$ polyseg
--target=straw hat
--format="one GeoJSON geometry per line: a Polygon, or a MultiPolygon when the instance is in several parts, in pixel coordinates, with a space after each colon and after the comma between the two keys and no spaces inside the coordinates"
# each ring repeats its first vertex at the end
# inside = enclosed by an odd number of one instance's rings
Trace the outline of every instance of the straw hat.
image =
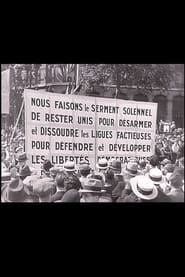
{"type": "Polygon", "coordinates": [[[127,162],[129,163],[125,166],[127,167],[125,168],[123,173],[127,174],[134,177],[135,176],[138,174],[138,164],[134,162],[127,162]]]}
{"type": "Polygon", "coordinates": [[[76,163],[72,162],[69,161],[65,163],[64,166],[64,170],[67,172],[74,172],[76,170],[75,165],[75,164],[76,163]]]}
{"type": "Polygon", "coordinates": [[[150,170],[148,175],[149,177],[153,182],[155,184],[159,184],[159,186],[162,182],[163,184],[163,178],[162,171],[156,167],[151,169],[150,170]]]}
{"type": "Polygon", "coordinates": [[[128,162],[138,163],[138,162],[137,158],[134,157],[130,157],[128,160],[128,162]]]}
{"type": "Polygon", "coordinates": [[[151,200],[155,199],[158,195],[158,191],[154,184],[153,183],[148,177],[144,176],[138,176],[136,177],[131,179],[130,181],[132,189],[132,190],[136,196],[142,199],[147,200],[151,200]]]}
{"type": "Polygon", "coordinates": [[[100,158],[96,166],[98,169],[107,169],[108,167],[108,161],[104,158],[101,159],[100,158]]]}

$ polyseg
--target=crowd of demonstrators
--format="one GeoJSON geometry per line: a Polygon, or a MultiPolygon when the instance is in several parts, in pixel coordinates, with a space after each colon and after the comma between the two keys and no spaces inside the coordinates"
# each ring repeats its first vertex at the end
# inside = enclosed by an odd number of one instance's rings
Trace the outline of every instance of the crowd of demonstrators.
{"type": "Polygon", "coordinates": [[[166,121],[160,120],[158,125],[158,129],[159,133],[172,133],[174,132],[176,128],[176,124],[175,121],[168,122],[166,121]]]}
{"type": "Polygon", "coordinates": [[[1,201],[4,202],[69,202],[103,202],[116,203],[125,202],[184,202],[184,157],[182,157],[174,164],[169,160],[165,159],[161,162],[156,155],[152,156],[149,160],[142,161],[132,158],[124,165],[120,161],[115,159],[108,162],[105,158],[99,160],[94,171],[86,161],[77,166],[74,162],[67,162],[62,166],[53,166],[49,160],[45,160],[42,167],[42,173],[40,176],[31,168],[27,164],[27,158],[25,153],[19,154],[17,175],[13,177],[11,173],[6,167],[3,171],[1,183],[1,201]]]}
{"type": "Polygon", "coordinates": [[[17,128],[14,130],[13,126],[9,126],[11,127],[5,129],[1,129],[1,167],[3,166],[10,169],[10,168],[14,168],[17,166],[18,162],[18,157],[19,153],[21,153],[25,151],[25,136],[23,128],[17,128]]]}
{"type": "Polygon", "coordinates": [[[114,203],[125,202],[184,202],[184,129],[175,129],[170,134],[161,132],[156,135],[155,155],[147,159],[139,161],[133,157],[123,164],[117,158],[109,161],[104,158],[99,160],[94,169],[85,159],[78,164],[69,161],[61,166],[54,166],[49,160],[45,160],[42,165],[42,174],[39,176],[37,171],[28,165],[27,155],[24,151],[24,133],[22,129],[17,129],[11,144],[9,142],[12,132],[6,132],[3,130],[1,134],[2,141],[1,164],[1,202],[54,202],[110,202],[114,203]]]}

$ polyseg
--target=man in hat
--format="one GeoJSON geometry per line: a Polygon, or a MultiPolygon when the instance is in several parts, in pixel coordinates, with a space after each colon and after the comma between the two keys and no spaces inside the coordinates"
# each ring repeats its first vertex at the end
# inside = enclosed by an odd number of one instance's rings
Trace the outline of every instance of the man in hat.
{"type": "Polygon", "coordinates": [[[58,172],[55,179],[56,185],[56,190],[55,195],[54,193],[51,197],[51,202],[57,202],[61,201],[63,196],[66,191],[65,187],[64,186],[64,181],[67,177],[67,175],[65,171],[60,171],[62,172],[58,172]]]}
{"type": "Polygon", "coordinates": [[[164,176],[163,175],[161,170],[156,167],[157,168],[152,168],[147,176],[153,183],[156,187],[158,190],[158,195],[156,199],[153,201],[158,202],[170,202],[170,198],[167,196],[165,192],[168,190],[168,183],[166,181],[164,176]]]}
{"type": "Polygon", "coordinates": [[[119,202],[153,202],[155,198],[156,199],[158,195],[158,191],[151,180],[145,176],[137,176],[133,178],[132,178],[130,182],[131,182],[131,186],[132,190],[131,194],[126,196],[125,198],[120,200],[119,202]]]}
{"type": "Polygon", "coordinates": [[[82,198],[81,198],[80,202],[100,202],[100,198],[102,194],[103,190],[103,182],[101,180],[95,179],[87,179],[87,181],[84,186],[84,188],[79,192],[82,194],[82,198]]]}
{"type": "Polygon", "coordinates": [[[81,188],[81,184],[77,176],[73,175],[74,176],[66,176],[68,177],[64,179],[64,186],[65,192],[61,200],[61,202],[80,202],[80,196],[79,189],[81,188]]]}
{"type": "Polygon", "coordinates": [[[139,175],[140,175],[138,168],[138,163],[130,161],[126,164],[126,166],[124,170],[123,169],[124,185],[125,186],[124,188],[121,192],[120,190],[120,194],[116,201],[119,202],[123,202],[124,198],[129,195],[131,194],[132,190],[130,180],[131,182],[131,179],[139,175]]]}
{"type": "Polygon", "coordinates": [[[147,172],[147,161],[145,160],[141,160],[139,163],[138,168],[138,172],[139,170],[140,175],[145,175],[147,172]]]}
{"type": "Polygon", "coordinates": [[[36,183],[40,178],[36,175],[31,175],[33,176],[28,176],[23,180],[23,184],[27,189],[28,198],[27,196],[27,202],[39,202],[39,198],[37,194],[33,192],[33,187],[34,183],[36,183]]]}
{"type": "Polygon", "coordinates": [[[70,161],[67,161],[64,165],[64,169],[68,176],[72,176],[77,175],[76,172],[76,170],[75,163],[70,161]]]}
{"type": "Polygon", "coordinates": [[[79,165],[79,171],[80,177],[79,179],[81,183],[82,187],[84,187],[84,185],[87,179],[87,177],[91,172],[91,168],[89,164],[83,164],[79,165]]]}
{"type": "Polygon", "coordinates": [[[149,159],[149,164],[147,166],[147,172],[151,171],[150,170],[150,169],[158,167],[159,169],[160,167],[160,163],[159,159],[157,155],[152,155],[149,159]]]}
{"type": "Polygon", "coordinates": [[[107,171],[108,167],[108,163],[107,159],[103,158],[101,159],[99,159],[97,164],[96,165],[97,171],[103,174],[107,171]]]}
{"type": "Polygon", "coordinates": [[[101,175],[104,181],[105,181],[105,177],[106,173],[108,170],[109,164],[107,159],[103,158],[102,158],[100,159],[99,159],[96,165],[96,169],[95,169],[94,173],[101,175]]]}
{"type": "Polygon", "coordinates": [[[27,166],[29,167],[29,169],[32,173],[34,170],[34,168],[30,167],[27,165],[27,159],[28,160],[27,156],[25,152],[22,153],[18,155],[18,163],[17,167],[18,169],[18,173],[20,173],[22,169],[23,169],[27,166]]]}
{"type": "Polygon", "coordinates": [[[166,188],[164,192],[167,193],[168,193],[170,188],[169,183],[170,176],[172,175],[175,169],[175,165],[174,165],[170,163],[168,164],[166,164],[163,169],[162,171],[163,175],[165,178],[166,184],[167,182],[166,188]]]}
{"type": "Polygon", "coordinates": [[[33,190],[34,194],[36,194],[39,198],[39,202],[51,202],[51,198],[53,190],[54,182],[51,178],[45,177],[40,179],[37,182],[33,183],[33,190]]]}
{"type": "Polygon", "coordinates": [[[120,161],[116,159],[112,160],[109,166],[108,172],[106,175],[106,183],[112,184],[111,191],[112,189],[111,194],[113,201],[115,203],[119,196],[120,197],[122,192],[125,187],[125,183],[123,175],[121,173],[122,168],[121,161],[120,161]],[[113,173],[113,177],[111,178],[109,178],[109,174],[111,177],[111,173],[113,173]]]}
{"type": "Polygon", "coordinates": [[[114,202],[113,193],[112,193],[117,184],[116,179],[114,175],[113,170],[112,172],[111,170],[106,173],[105,174],[105,182],[102,177],[103,186],[103,190],[99,200],[99,202],[114,202]]]}
{"type": "Polygon", "coordinates": [[[184,198],[183,185],[182,179],[180,174],[176,173],[174,173],[170,176],[169,183],[171,187],[171,188],[170,192],[167,195],[173,203],[174,202],[184,202],[184,198]]]}
{"type": "Polygon", "coordinates": [[[54,167],[52,163],[51,163],[49,159],[45,159],[43,163],[41,168],[43,172],[42,171],[42,175],[45,179],[45,177],[50,177],[50,169],[54,167]]]}
{"type": "Polygon", "coordinates": [[[60,166],[55,166],[49,169],[50,175],[49,173],[50,178],[54,181],[55,185],[53,188],[53,195],[57,192],[57,188],[56,177],[57,177],[59,173],[63,172],[63,168],[60,166]]]}
{"type": "Polygon", "coordinates": [[[1,192],[1,201],[4,202],[27,202],[28,193],[27,188],[25,188],[21,179],[17,177],[18,178],[16,178],[9,183],[11,184],[2,187],[1,192]]]}

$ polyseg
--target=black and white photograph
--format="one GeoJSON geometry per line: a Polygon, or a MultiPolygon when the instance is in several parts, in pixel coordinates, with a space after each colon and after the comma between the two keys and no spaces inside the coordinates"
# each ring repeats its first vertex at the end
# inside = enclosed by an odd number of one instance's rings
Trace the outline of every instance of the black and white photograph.
{"type": "Polygon", "coordinates": [[[184,202],[184,64],[1,64],[1,203],[8,203],[88,203],[139,203],[165,203],[184,202]]]}

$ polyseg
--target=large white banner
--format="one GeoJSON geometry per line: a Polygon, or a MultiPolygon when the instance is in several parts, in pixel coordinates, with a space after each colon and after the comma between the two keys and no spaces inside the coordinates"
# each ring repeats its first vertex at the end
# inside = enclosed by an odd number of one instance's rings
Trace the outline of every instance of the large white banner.
{"type": "Polygon", "coordinates": [[[116,99],[98,98],[74,95],[65,95],[29,90],[25,90],[26,146],[26,151],[31,165],[39,169],[45,157],[49,158],[53,164],[62,164],[68,160],[74,161],[78,164],[81,159],[87,160],[94,166],[99,158],[105,157],[109,159],[112,158],[119,158],[123,163],[126,157],[148,157],[154,154],[157,110],[157,103],[139,102],[116,99]]]}
{"type": "Polygon", "coordinates": [[[2,71],[1,74],[1,114],[9,114],[9,105],[10,89],[10,69],[9,69],[5,71],[2,71]]]}

